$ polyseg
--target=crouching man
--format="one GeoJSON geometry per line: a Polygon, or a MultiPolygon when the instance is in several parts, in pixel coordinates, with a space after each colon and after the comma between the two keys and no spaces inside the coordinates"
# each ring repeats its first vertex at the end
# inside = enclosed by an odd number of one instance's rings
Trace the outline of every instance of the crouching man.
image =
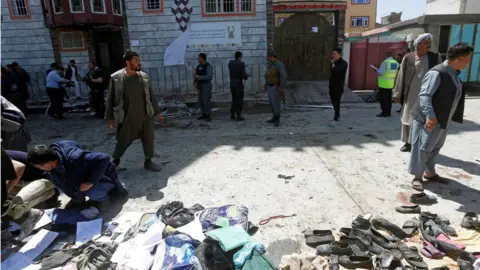
{"type": "Polygon", "coordinates": [[[112,196],[122,196],[127,195],[127,192],[118,179],[118,175],[114,164],[110,161],[110,157],[107,154],[87,151],[82,149],[73,141],[63,140],[49,146],[43,145],[38,145],[29,151],[27,159],[30,164],[39,169],[50,172],[50,179],[54,185],[66,195],[72,199],[72,203],[76,204],[85,202],[87,196],[91,201],[98,202],[107,201],[112,196]]]}

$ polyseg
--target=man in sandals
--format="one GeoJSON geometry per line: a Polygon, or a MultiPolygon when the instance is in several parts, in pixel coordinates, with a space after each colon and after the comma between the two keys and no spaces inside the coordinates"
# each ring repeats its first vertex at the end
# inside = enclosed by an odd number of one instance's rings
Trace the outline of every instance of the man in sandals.
{"type": "Polygon", "coordinates": [[[412,120],[411,138],[412,146],[409,167],[409,173],[415,176],[411,186],[416,190],[423,191],[423,178],[432,181],[445,182],[445,180],[435,173],[435,166],[437,157],[446,140],[447,133],[451,125],[452,121],[462,123],[464,110],[465,96],[458,73],[469,65],[473,52],[473,48],[465,43],[458,43],[449,48],[447,55],[447,60],[428,71],[423,78],[419,98],[412,109],[413,122],[412,120]]]}

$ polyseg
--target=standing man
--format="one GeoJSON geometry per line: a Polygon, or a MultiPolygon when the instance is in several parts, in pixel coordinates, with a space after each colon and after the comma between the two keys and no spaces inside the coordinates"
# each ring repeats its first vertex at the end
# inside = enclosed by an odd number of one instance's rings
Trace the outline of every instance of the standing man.
{"type": "Polygon", "coordinates": [[[287,81],[287,74],[283,64],[277,59],[277,55],[273,50],[269,50],[267,56],[268,61],[267,68],[265,75],[265,84],[264,88],[268,93],[269,103],[272,109],[273,117],[266,123],[273,123],[277,128],[280,124],[280,112],[281,98],[284,93],[284,91],[287,81]]]}
{"type": "Polygon", "coordinates": [[[91,98],[92,106],[95,112],[95,117],[100,118],[104,118],[105,110],[104,94],[105,90],[105,84],[103,76],[102,70],[93,63],[89,61],[88,65],[89,71],[85,77],[85,80],[91,91],[91,98]]]}
{"type": "Polygon", "coordinates": [[[23,112],[26,117],[28,117],[27,108],[27,102],[29,98],[29,85],[31,85],[31,80],[30,76],[27,72],[26,70],[19,66],[18,62],[13,62],[12,64],[14,72],[16,73],[18,77],[17,90],[20,94],[21,98],[21,103],[17,107],[23,112]]]}
{"type": "Polygon", "coordinates": [[[211,121],[211,106],[212,90],[212,86],[211,81],[213,77],[213,68],[206,60],[206,54],[201,52],[198,56],[198,64],[195,70],[195,86],[198,90],[199,102],[199,106],[201,110],[202,114],[197,120],[202,120],[211,121]]]}
{"type": "Polygon", "coordinates": [[[73,85],[74,93],[77,99],[80,99],[81,97],[80,84],[79,86],[80,77],[78,73],[78,68],[77,68],[75,60],[71,59],[73,60],[70,60],[69,65],[66,71],[65,76],[66,79],[72,81],[73,83],[73,85]]]}
{"type": "Polygon", "coordinates": [[[117,124],[117,142],[113,156],[113,163],[118,166],[121,158],[133,141],[137,139],[141,139],[145,156],[144,167],[147,170],[157,172],[163,168],[159,165],[155,164],[152,160],[154,153],[154,128],[153,117],[157,116],[160,122],[163,122],[163,117],[152,89],[151,81],[147,74],[141,71],[140,56],[135,52],[129,51],[124,54],[123,58],[126,68],[120,70],[112,74],[108,89],[106,116],[109,128],[113,129],[115,121],[117,124]]]}
{"type": "Polygon", "coordinates": [[[48,114],[53,117],[58,117],[58,119],[63,119],[63,108],[64,98],[66,94],[65,88],[60,84],[70,82],[70,81],[61,77],[65,69],[61,66],[58,66],[56,70],[50,72],[47,77],[47,83],[46,88],[47,86],[46,92],[50,99],[50,109],[48,110],[48,114]]]}
{"type": "Polygon", "coordinates": [[[386,54],[387,58],[383,61],[380,67],[377,71],[378,79],[378,84],[379,90],[378,95],[381,109],[381,113],[376,116],[378,117],[391,117],[392,99],[392,90],[395,84],[395,80],[399,66],[399,64],[392,56],[392,52],[387,52],[386,54]]]}
{"type": "Polygon", "coordinates": [[[340,104],[341,98],[344,92],[344,88],[346,75],[348,68],[348,64],[342,57],[342,48],[335,48],[332,53],[332,66],[331,73],[329,81],[329,93],[334,111],[334,118],[329,125],[334,126],[340,117],[340,104]]]}
{"type": "Polygon", "coordinates": [[[421,80],[428,70],[441,63],[441,56],[436,53],[430,52],[431,46],[432,34],[426,33],[421,35],[414,41],[415,51],[406,55],[405,56],[401,64],[398,74],[395,86],[395,94],[394,101],[403,105],[401,117],[402,127],[401,139],[404,144],[399,151],[406,152],[411,151],[410,126],[412,122],[412,107],[418,99],[418,95],[420,91],[421,84],[421,80]]]}
{"type": "Polygon", "coordinates": [[[58,65],[56,63],[52,63],[50,66],[50,67],[46,72],[46,76],[48,76],[48,74],[52,71],[57,69],[58,65]]]}
{"type": "Polygon", "coordinates": [[[228,65],[230,77],[230,86],[231,90],[232,100],[230,119],[232,120],[243,121],[244,119],[242,116],[243,105],[244,99],[244,85],[243,81],[248,79],[246,72],[245,65],[242,59],[243,54],[239,51],[235,53],[235,60],[231,60],[228,65]]]}
{"type": "Polygon", "coordinates": [[[449,48],[447,55],[447,60],[431,69],[423,79],[418,100],[413,107],[412,112],[413,117],[411,138],[413,143],[411,151],[411,156],[409,166],[409,173],[415,176],[411,186],[416,190],[423,191],[423,182],[422,178],[431,181],[445,182],[445,179],[436,174],[435,170],[436,160],[439,153],[445,142],[447,133],[451,125],[452,121],[463,123],[463,119],[465,100],[465,95],[460,78],[458,76],[459,71],[467,67],[470,63],[474,49],[465,43],[458,43],[449,48]]]}

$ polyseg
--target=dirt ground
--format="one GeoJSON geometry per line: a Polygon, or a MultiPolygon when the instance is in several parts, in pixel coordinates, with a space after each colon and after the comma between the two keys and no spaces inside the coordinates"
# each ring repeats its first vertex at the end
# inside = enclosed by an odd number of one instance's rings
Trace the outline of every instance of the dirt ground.
{"type": "MultiPolygon", "coordinates": [[[[283,109],[282,127],[276,128],[264,122],[270,117],[267,108],[246,109],[246,122],[228,121],[228,109],[222,108],[214,114],[212,123],[200,122],[193,117],[166,118],[166,126],[156,125],[156,161],[167,163],[161,172],[150,173],[143,170],[143,153],[140,141],[134,142],[122,160],[120,176],[130,193],[127,203],[108,206],[102,213],[105,219],[110,219],[126,211],[156,211],[160,205],[168,201],[181,200],[188,206],[199,203],[207,207],[229,204],[242,204],[248,207],[250,220],[254,223],[271,216],[296,214],[295,217],[273,220],[261,227],[254,238],[266,245],[268,253],[277,264],[281,255],[314,251],[305,246],[301,231],[309,227],[321,229],[349,226],[353,218],[360,214],[369,212],[393,221],[399,225],[412,216],[395,213],[395,206],[406,202],[411,191],[409,185],[412,177],[406,172],[409,154],[400,152],[400,122],[397,112],[390,118],[377,118],[379,104],[345,104],[342,110],[342,119],[334,129],[326,125],[333,115],[332,109],[283,109]],[[288,180],[278,178],[279,174],[295,177],[288,180]]],[[[438,204],[422,208],[449,217],[454,225],[458,227],[465,211],[479,211],[480,199],[480,99],[467,99],[465,124],[454,124],[438,161],[438,172],[451,180],[449,185],[428,184],[425,192],[438,197],[438,204]]],[[[71,114],[64,121],[57,121],[42,115],[32,115],[27,121],[34,140],[32,144],[50,143],[64,139],[74,140],[89,150],[112,153],[115,145],[114,131],[108,129],[105,120],[91,119],[86,114],[71,114]]]]}

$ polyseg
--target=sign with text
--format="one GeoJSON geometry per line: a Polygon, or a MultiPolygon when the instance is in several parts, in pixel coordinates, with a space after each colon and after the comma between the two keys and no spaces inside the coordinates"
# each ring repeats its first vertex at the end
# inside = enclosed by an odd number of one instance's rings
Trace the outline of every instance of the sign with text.
{"type": "Polygon", "coordinates": [[[207,23],[191,23],[190,28],[190,33],[189,38],[188,45],[198,45],[221,44],[240,44],[242,40],[241,37],[241,22],[209,22],[207,23]]]}

